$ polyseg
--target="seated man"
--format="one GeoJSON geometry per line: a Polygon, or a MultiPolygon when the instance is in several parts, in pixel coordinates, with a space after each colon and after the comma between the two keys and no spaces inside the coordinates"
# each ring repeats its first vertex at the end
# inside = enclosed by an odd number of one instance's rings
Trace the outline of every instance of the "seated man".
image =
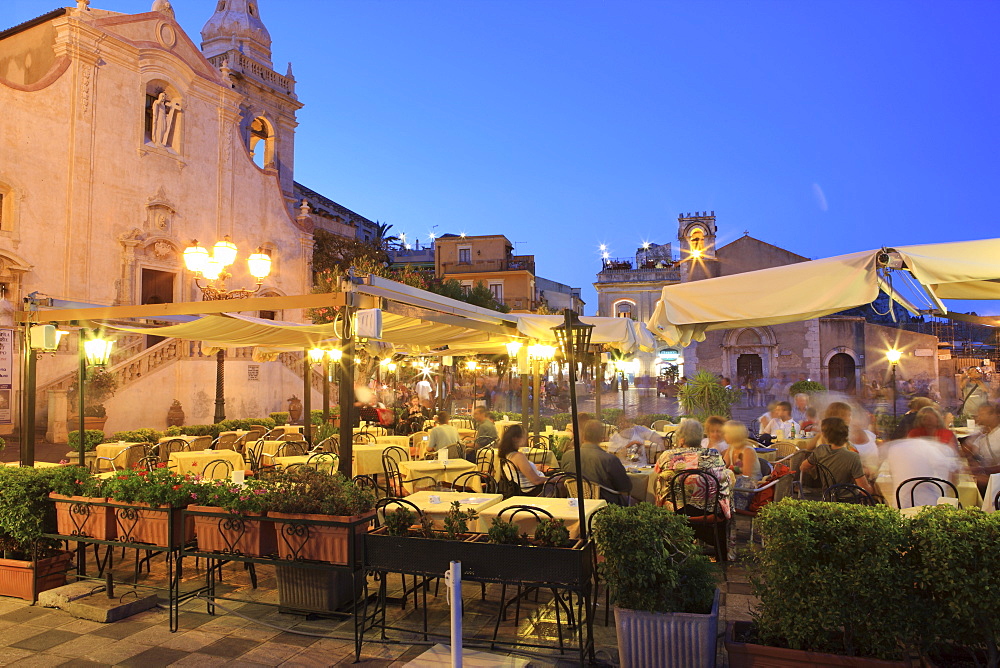
{"type": "MultiPolygon", "coordinates": [[[[616,456],[603,450],[599,445],[604,436],[604,426],[599,420],[589,420],[582,427],[580,450],[582,476],[587,480],[602,486],[600,497],[608,502],[622,505],[626,504],[630,494],[631,484],[623,464],[616,456]]],[[[570,473],[576,473],[576,451],[571,447],[564,452],[559,464],[563,470],[570,473]]]]}
{"type": "Polygon", "coordinates": [[[774,410],[774,417],[769,421],[764,429],[760,434],[762,442],[766,445],[775,440],[781,440],[790,438],[794,436],[793,431],[800,432],[798,423],[791,418],[791,412],[792,408],[790,403],[786,401],[780,401],[776,406],[774,410]]]}
{"type": "Polygon", "coordinates": [[[875,494],[865,475],[860,455],[847,447],[849,431],[847,423],[842,418],[830,417],[822,420],[821,427],[824,442],[818,445],[809,457],[801,463],[800,469],[803,473],[804,494],[816,498],[822,496],[822,490],[836,484],[854,484],[871,494],[875,494]]]}
{"type": "Polygon", "coordinates": [[[496,447],[498,437],[498,433],[494,422],[485,408],[481,406],[475,409],[473,413],[473,418],[476,423],[476,435],[474,441],[466,451],[466,458],[472,462],[476,463],[476,454],[480,448],[491,446],[496,447]]]}
{"type": "Polygon", "coordinates": [[[435,416],[437,424],[429,431],[426,454],[427,458],[432,459],[437,457],[437,450],[459,443],[459,435],[458,431],[454,426],[449,424],[450,416],[446,411],[442,411],[435,416]]]}
{"type": "Polygon", "coordinates": [[[980,429],[979,436],[968,436],[962,450],[968,456],[981,491],[985,492],[988,475],[1000,472],[1000,406],[988,403],[982,403],[978,409],[976,415],[976,421],[980,429]]]}
{"type": "Polygon", "coordinates": [[[608,452],[614,454],[619,458],[634,466],[644,466],[649,465],[647,458],[645,446],[647,440],[663,449],[663,438],[656,432],[645,426],[637,425],[623,413],[618,421],[619,431],[611,437],[608,452]]]}

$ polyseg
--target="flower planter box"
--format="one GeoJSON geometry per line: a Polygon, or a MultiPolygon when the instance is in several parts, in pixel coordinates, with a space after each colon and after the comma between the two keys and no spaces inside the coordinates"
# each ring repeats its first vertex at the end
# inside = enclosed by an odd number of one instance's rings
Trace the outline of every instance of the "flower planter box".
{"type": "Polygon", "coordinates": [[[449,569],[451,561],[461,561],[463,579],[488,582],[518,582],[579,587],[590,580],[592,568],[591,544],[577,541],[573,546],[562,548],[498,544],[488,543],[485,534],[474,534],[472,540],[456,541],[418,537],[390,536],[383,527],[365,535],[365,564],[367,569],[437,577],[449,569]]]}
{"type": "Polygon", "coordinates": [[[716,665],[718,620],[720,593],[717,588],[709,614],[679,613],[658,613],[614,607],[620,661],[623,668],[685,668],[692,666],[711,668],[716,665]]]}
{"type": "Polygon", "coordinates": [[[798,668],[802,666],[810,666],[824,668],[909,668],[919,666],[919,662],[907,661],[891,661],[861,657],[855,657],[768,646],[736,641],[735,636],[738,625],[741,631],[751,625],[747,622],[730,622],[727,626],[725,645],[729,658],[730,668],[798,668]]]}
{"type": "Polygon", "coordinates": [[[54,503],[56,512],[57,530],[60,535],[85,537],[103,540],[117,540],[117,525],[115,509],[109,506],[90,505],[94,503],[107,503],[109,499],[77,496],[66,496],[50,493],[48,498],[58,500],[54,503]]]}
{"type": "Polygon", "coordinates": [[[9,596],[31,601],[36,599],[37,593],[62,586],[66,581],[66,572],[73,553],[62,552],[56,556],[40,559],[35,564],[30,560],[0,559],[0,595],[9,596]]]}
{"type": "Polygon", "coordinates": [[[219,507],[191,505],[187,509],[187,516],[193,519],[195,532],[199,550],[256,557],[270,556],[277,552],[276,536],[274,523],[260,520],[262,514],[252,513],[240,514],[230,513],[219,507]],[[198,513],[224,514],[225,517],[196,514],[198,513]]]}
{"type": "Polygon", "coordinates": [[[143,543],[164,547],[177,548],[194,539],[194,517],[185,517],[180,509],[171,509],[167,506],[153,506],[138,502],[133,504],[122,504],[115,508],[117,517],[117,539],[122,542],[143,543]],[[173,530],[170,538],[171,521],[173,530]],[[153,510],[154,507],[163,510],[153,510]]]}
{"type": "Polygon", "coordinates": [[[277,551],[280,558],[290,560],[302,560],[319,561],[339,565],[345,565],[359,561],[357,553],[375,515],[374,511],[360,516],[339,516],[269,512],[268,517],[279,521],[274,522],[277,541],[277,551]],[[297,523],[293,520],[303,520],[339,523],[343,526],[335,526],[319,524],[297,523]],[[350,554],[349,532],[354,531],[355,554],[350,554]],[[279,520],[290,520],[285,523],[279,520]]]}
{"type": "Polygon", "coordinates": [[[275,569],[279,602],[279,612],[316,613],[326,613],[335,612],[351,604],[361,596],[364,584],[363,574],[359,572],[356,582],[349,573],[315,569],[309,569],[278,565],[275,569]]]}

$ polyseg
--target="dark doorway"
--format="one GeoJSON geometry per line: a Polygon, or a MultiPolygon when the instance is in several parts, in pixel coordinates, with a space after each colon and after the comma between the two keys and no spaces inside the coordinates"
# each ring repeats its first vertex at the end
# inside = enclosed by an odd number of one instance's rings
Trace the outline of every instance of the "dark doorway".
{"type": "Polygon", "coordinates": [[[759,354],[744,354],[740,354],[737,360],[737,379],[745,379],[744,382],[751,386],[763,376],[762,360],[759,354]]]}
{"type": "Polygon", "coordinates": [[[855,362],[851,356],[845,353],[838,353],[831,358],[828,365],[830,384],[832,390],[846,393],[852,395],[856,393],[856,366],[855,362]]]}
{"type": "MultiPolygon", "coordinates": [[[[141,304],[149,304],[173,303],[175,273],[143,268],[141,275],[141,304]]],[[[164,340],[164,337],[148,335],[146,339],[146,349],[164,340]]]]}

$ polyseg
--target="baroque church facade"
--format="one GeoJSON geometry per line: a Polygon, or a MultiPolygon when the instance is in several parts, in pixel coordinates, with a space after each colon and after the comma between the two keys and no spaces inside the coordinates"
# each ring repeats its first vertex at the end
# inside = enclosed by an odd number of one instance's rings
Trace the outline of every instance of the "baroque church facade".
{"type": "MultiPolygon", "coordinates": [[[[218,0],[196,43],[180,27],[167,0],[156,0],[149,12],[127,15],[90,7],[89,0],[78,0],[77,7],[60,9],[0,32],[0,104],[5,116],[0,143],[0,289],[15,304],[30,295],[77,303],[111,305],[196,301],[202,296],[182,260],[183,249],[196,240],[205,247],[228,236],[240,250],[229,286],[254,285],[244,259],[260,247],[272,257],[272,271],[259,294],[267,297],[310,293],[314,224],[353,236],[367,220],[343,208],[327,216],[314,215],[293,175],[296,113],[301,107],[291,69],[279,74],[271,61],[271,41],[255,0],[218,0]]],[[[122,335],[111,368],[122,390],[107,403],[107,432],[141,426],[163,428],[172,401],[180,401],[188,424],[212,423],[215,377],[214,356],[203,355],[197,343],[122,335]]],[[[250,349],[230,349],[226,366],[227,417],[255,417],[286,408],[289,397],[303,392],[291,359],[285,364],[255,362],[250,349]]],[[[47,425],[51,440],[64,439],[67,391],[76,365],[76,336],[66,336],[58,352],[38,361],[38,424],[47,425]]],[[[289,320],[301,319],[301,312],[250,314],[289,320]]],[[[14,368],[15,397],[20,383],[14,368]]]]}
{"type": "MultiPolygon", "coordinates": [[[[876,399],[888,382],[890,369],[884,353],[892,347],[905,351],[898,369],[901,378],[934,382],[938,377],[937,337],[872,323],[857,315],[832,315],[821,318],[772,326],[708,331],[705,341],[674,349],[660,341],[655,352],[638,354],[634,361],[636,380],[640,385],[664,374],[673,365],[682,376],[704,369],[729,379],[734,387],[748,388],[748,397],[759,402],[766,396],[779,396],[788,385],[799,380],[815,380],[836,391],[861,398],[876,399]]],[[[718,247],[715,212],[698,212],[678,215],[678,254],[674,257],[670,244],[654,245],[637,250],[635,260],[605,260],[594,285],[598,293],[599,316],[631,317],[647,323],[664,285],[738,274],[809,261],[804,257],[748,235],[718,247]]]]}

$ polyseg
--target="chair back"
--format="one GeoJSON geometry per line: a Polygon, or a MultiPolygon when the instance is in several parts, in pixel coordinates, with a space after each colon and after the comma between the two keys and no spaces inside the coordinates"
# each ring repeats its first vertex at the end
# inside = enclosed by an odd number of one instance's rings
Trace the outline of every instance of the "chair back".
{"type": "Polygon", "coordinates": [[[244,439],[243,438],[244,443],[254,442],[264,437],[269,431],[267,427],[262,425],[251,425],[248,433],[244,439]]]}
{"type": "Polygon", "coordinates": [[[415,521],[419,524],[423,516],[423,512],[412,502],[405,499],[393,497],[387,497],[377,501],[375,505],[375,509],[374,528],[380,528],[381,524],[384,520],[385,514],[401,508],[411,511],[414,515],[415,521]]]}
{"type": "Polygon", "coordinates": [[[375,437],[389,435],[389,430],[385,427],[379,424],[374,424],[368,423],[362,427],[362,431],[360,433],[366,434],[375,437]]]}
{"type": "Polygon", "coordinates": [[[398,458],[398,454],[390,452],[390,450],[403,450],[395,447],[384,450],[382,456],[383,469],[385,477],[385,487],[384,491],[386,497],[401,497],[404,493],[404,489],[403,480],[398,463],[404,459],[398,458]]]}
{"type": "Polygon", "coordinates": [[[274,457],[291,456],[302,456],[307,454],[308,444],[304,441],[294,441],[290,440],[282,443],[274,453],[274,457]]]}
{"type": "Polygon", "coordinates": [[[527,447],[545,450],[550,450],[550,438],[546,435],[541,435],[529,434],[527,441],[527,447]]]}
{"type": "Polygon", "coordinates": [[[476,462],[477,470],[495,478],[495,462],[497,458],[497,450],[493,447],[483,447],[476,451],[476,462]]]}
{"type": "Polygon", "coordinates": [[[614,425],[604,424],[604,440],[609,441],[614,434],[619,430],[614,425]]]}
{"type": "Polygon", "coordinates": [[[376,496],[382,491],[378,486],[378,484],[374,476],[370,475],[357,475],[352,478],[354,485],[360,489],[372,491],[376,496]]]}
{"type": "Polygon", "coordinates": [[[718,514],[720,497],[720,482],[712,473],[698,469],[689,469],[680,472],[670,481],[668,489],[670,501],[676,512],[697,500],[700,495],[704,501],[705,516],[714,516],[718,514]]]}
{"type": "Polygon", "coordinates": [[[820,489],[825,489],[838,483],[837,482],[835,477],[828,467],[817,461],[812,461],[814,476],[819,483],[820,489]]]}
{"type": "Polygon", "coordinates": [[[210,461],[206,464],[201,475],[205,479],[227,479],[234,470],[234,464],[228,460],[220,459],[210,461]]]}
{"type": "Polygon", "coordinates": [[[304,465],[326,473],[333,473],[337,471],[339,464],[339,455],[327,452],[318,452],[310,454],[304,465]]]}
{"type": "Polygon", "coordinates": [[[770,447],[774,447],[776,450],[776,459],[782,459],[799,451],[798,446],[792,441],[781,441],[773,442],[770,447]]]}
{"type": "Polygon", "coordinates": [[[500,461],[500,466],[501,476],[498,487],[498,493],[501,493],[505,499],[513,496],[524,495],[520,485],[520,479],[517,469],[511,462],[501,456],[500,461]]]}
{"type": "Polygon", "coordinates": [[[514,523],[518,515],[529,515],[537,522],[546,519],[550,520],[554,519],[553,515],[548,511],[539,507],[523,504],[518,504],[509,506],[501,510],[498,514],[499,519],[514,523]]]}
{"type": "Polygon", "coordinates": [[[758,460],[760,464],[761,476],[766,477],[772,473],[773,467],[771,463],[758,455],[758,460]]]}
{"type": "Polygon", "coordinates": [[[376,436],[363,431],[353,435],[353,444],[370,444],[376,442],[376,436]]]}
{"type": "Polygon", "coordinates": [[[211,448],[212,444],[212,437],[207,435],[194,438],[189,444],[189,450],[191,451],[206,450],[211,448]]]}
{"type": "Polygon", "coordinates": [[[167,462],[171,453],[178,452],[189,451],[190,447],[188,441],[184,439],[176,438],[159,444],[158,449],[159,458],[161,462],[167,462]]]}
{"type": "Polygon", "coordinates": [[[305,438],[303,434],[296,432],[286,432],[274,440],[279,440],[289,442],[305,442],[305,438]]]}
{"type": "Polygon", "coordinates": [[[896,489],[896,502],[897,508],[911,507],[918,505],[915,501],[915,497],[917,489],[922,486],[931,486],[939,492],[935,498],[949,496],[945,491],[950,489],[952,498],[959,498],[958,492],[956,486],[948,480],[927,476],[921,477],[915,477],[904,480],[896,489]],[[909,506],[904,506],[902,501],[905,496],[902,491],[909,484],[908,497],[909,495],[909,506]]]}
{"type": "Polygon", "coordinates": [[[235,450],[239,437],[240,436],[232,432],[224,432],[212,442],[212,449],[217,450],[235,450]]]}
{"type": "Polygon", "coordinates": [[[415,458],[420,458],[426,446],[428,437],[428,431],[417,431],[410,435],[410,448],[415,454],[415,458]]]}
{"type": "Polygon", "coordinates": [[[454,491],[467,491],[475,493],[480,492],[490,494],[495,494],[498,486],[497,481],[489,474],[479,471],[469,471],[457,477],[452,483],[452,487],[454,491]],[[478,481],[480,490],[474,490],[474,481],[478,481]]]}
{"type": "Polygon", "coordinates": [[[141,470],[145,470],[151,472],[157,468],[161,462],[157,456],[153,455],[148,455],[141,458],[133,467],[141,470]]]}
{"type": "Polygon", "coordinates": [[[994,508],[996,511],[1000,511],[1000,491],[999,489],[993,501],[994,508]]]}
{"type": "Polygon", "coordinates": [[[669,420],[657,420],[652,423],[651,430],[659,432],[664,431],[666,427],[672,424],[669,420]]]}
{"type": "MultiPolygon", "coordinates": [[[[447,459],[460,459],[464,457],[464,447],[458,443],[453,443],[438,449],[441,450],[447,451],[447,459]]],[[[432,458],[438,458],[438,453],[437,451],[433,453],[432,458]]]]}
{"type": "Polygon", "coordinates": [[[392,457],[396,462],[403,461],[410,461],[410,454],[403,448],[399,446],[388,446],[382,452],[383,459],[387,456],[392,457]]]}
{"type": "Polygon", "coordinates": [[[830,486],[823,491],[823,501],[829,502],[850,503],[870,506],[874,506],[875,502],[871,495],[864,489],[854,484],[849,484],[843,483],[830,486]]]}
{"type": "Polygon", "coordinates": [[[337,454],[339,456],[339,436],[331,436],[318,443],[313,449],[314,452],[324,452],[337,454]]]}

